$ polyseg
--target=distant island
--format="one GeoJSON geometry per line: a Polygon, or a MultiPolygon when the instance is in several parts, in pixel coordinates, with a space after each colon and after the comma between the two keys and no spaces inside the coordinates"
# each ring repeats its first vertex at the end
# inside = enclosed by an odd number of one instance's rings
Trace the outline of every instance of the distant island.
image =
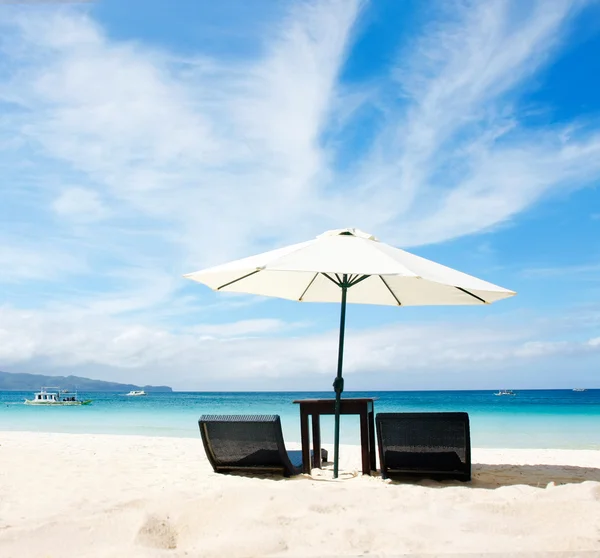
{"type": "Polygon", "coordinates": [[[168,386],[152,386],[148,385],[142,386],[97,380],[75,376],[50,376],[38,374],[14,373],[4,372],[0,371],[0,391],[37,391],[43,386],[53,386],[63,389],[96,392],[122,391],[143,390],[147,392],[173,392],[172,388],[168,386]]]}

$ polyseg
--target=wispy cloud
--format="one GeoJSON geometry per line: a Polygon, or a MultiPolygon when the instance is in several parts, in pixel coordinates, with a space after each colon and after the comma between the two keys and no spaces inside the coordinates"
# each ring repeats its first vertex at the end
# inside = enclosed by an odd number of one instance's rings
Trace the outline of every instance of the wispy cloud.
{"type": "Polygon", "coordinates": [[[525,81],[550,60],[564,38],[571,18],[583,4],[565,1],[528,3],[527,10],[519,9],[517,4],[504,1],[460,4],[452,17],[431,25],[417,42],[404,50],[395,72],[397,89],[398,107],[387,107],[386,123],[369,158],[363,162],[357,189],[379,220],[377,224],[393,238],[406,245],[437,242],[482,231],[506,221],[558,188],[573,188],[587,185],[600,174],[600,135],[594,133],[574,135],[561,134],[560,128],[529,129],[519,121],[518,95],[525,81]]]}
{"type": "Polygon", "coordinates": [[[265,46],[265,54],[255,61],[229,62],[226,66],[211,60],[181,60],[133,43],[113,44],[88,16],[57,14],[51,18],[22,18],[4,46],[6,55],[22,68],[10,83],[4,98],[21,105],[19,134],[40,145],[49,156],[85,174],[88,188],[107,189],[116,201],[177,231],[193,265],[248,250],[260,237],[269,237],[308,208],[313,197],[305,197],[325,163],[319,141],[333,97],[337,77],[357,9],[356,3],[334,1],[297,7],[265,46]]]}
{"type": "Polygon", "coordinates": [[[567,278],[571,280],[583,279],[600,280],[600,263],[594,263],[585,265],[568,265],[557,267],[548,267],[532,268],[526,269],[521,272],[521,276],[528,278],[548,278],[552,277],[563,278],[567,278]]]}
{"type": "Polygon", "coordinates": [[[59,216],[79,221],[97,220],[106,216],[107,211],[97,192],[81,188],[73,187],[64,189],[53,203],[53,208],[59,216]]]}
{"type": "Polygon", "coordinates": [[[133,43],[114,43],[88,16],[59,12],[52,17],[18,19],[3,44],[7,59],[20,67],[2,89],[4,99],[23,108],[11,117],[17,136],[40,145],[45,154],[83,176],[88,204],[98,205],[101,193],[109,193],[112,203],[171,231],[174,241],[183,248],[182,266],[196,267],[271,244],[310,236],[325,226],[351,221],[407,245],[440,241],[486,229],[511,217],[557,187],[583,185],[600,171],[600,140],[595,136],[563,138],[554,130],[528,130],[520,126],[514,100],[519,86],[548,60],[559,44],[574,6],[570,2],[534,3],[528,13],[516,20],[507,2],[498,1],[460,7],[451,22],[432,25],[404,54],[387,86],[403,101],[387,107],[386,122],[366,159],[356,159],[363,170],[351,181],[332,166],[331,150],[340,142],[337,138],[330,145],[322,139],[336,106],[339,73],[350,44],[350,34],[359,8],[356,2],[330,1],[297,5],[268,40],[259,59],[223,65],[207,57],[186,60],[133,43]],[[343,198],[331,185],[345,183],[343,198]]]}
{"type": "Polygon", "coordinates": [[[311,324],[303,323],[288,323],[278,319],[270,319],[260,319],[244,320],[232,323],[195,325],[188,330],[189,332],[200,335],[205,339],[218,338],[238,339],[241,338],[255,338],[266,334],[272,336],[289,333],[290,331],[308,327],[311,324]]]}
{"type": "Polygon", "coordinates": [[[71,255],[56,249],[48,242],[40,241],[36,250],[32,246],[28,246],[14,239],[0,238],[0,268],[2,268],[2,283],[12,283],[35,280],[40,281],[53,281],[67,274],[75,275],[89,272],[87,265],[71,255]]]}
{"type": "MultiPolygon", "coordinates": [[[[1,161],[18,184],[13,201],[23,195],[25,183],[36,191],[42,186],[48,197],[36,200],[43,219],[22,223],[18,251],[4,249],[3,261],[20,279],[37,279],[44,274],[42,263],[34,265],[37,237],[45,223],[54,233],[54,252],[65,252],[64,260],[91,261],[98,290],[87,307],[113,309],[120,298],[123,312],[133,307],[127,279],[131,267],[146,268],[146,274],[136,274],[135,300],[146,291],[145,305],[149,307],[165,297],[152,294],[157,282],[151,277],[172,274],[171,295],[180,287],[176,279],[188,269],[250,250],[264,239],[268,243],[291,221],[299,220],[312,201],[305,194],[326,163],[319,143],[358,6],[355,2],[332,1],[297,6],[265,44],[260,58],[224,64],[209,58],[184,59],[137,43],[114,43],[86,13],[64,11],[18,14],[4,21],[4,39],[0,44],[5,61],[0,84],[0,97],[9,109],[5,129],[14,139],[1,161]],[[32,161],[25,173],[9,161],[32,161]],[[124,280],[114,282],[114,271],[121,269],[124,280]],[[70,238],[68,247],[61,244],[64,237],[70,238]],[[43,213],[43,202],[53,211],[43,213]]],[[[67,265],[54,267],[48,278],[73,271],[67,265]]]]}

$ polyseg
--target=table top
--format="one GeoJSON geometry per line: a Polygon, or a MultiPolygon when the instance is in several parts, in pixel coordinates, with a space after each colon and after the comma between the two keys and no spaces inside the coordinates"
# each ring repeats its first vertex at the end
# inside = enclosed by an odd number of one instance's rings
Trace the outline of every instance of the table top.
{"type": "MultiPolygon", "coordinates": [[[[313,398],[315,399],[302,399],[293,401],[294,404],[313,404],[331,402],[335,402],[335,398],[327,398],[319,399],[313,398]]],[[[359,403],[363,402],[366,403],[373,402],[378,398],[342,398],[341,401],[344,402],[348,402],[359,403]]]]}

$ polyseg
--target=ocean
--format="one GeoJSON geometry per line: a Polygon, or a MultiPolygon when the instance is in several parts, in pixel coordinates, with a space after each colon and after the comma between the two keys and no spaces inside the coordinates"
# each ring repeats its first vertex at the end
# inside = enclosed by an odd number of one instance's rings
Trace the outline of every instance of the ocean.
{"type": "MultiPolygon", "coordinates": [[[[199,437],[197,420],[201,414],[280,414],[286,441],[298,443],[300,439],[299,411],[293,400],[305,398],[331,398],[332,392],[193,392],[152,393],[145,397],[127,397],[119,393],[79,393],[80,399],[93,399],[92,405],[77,407],[39,407],[23,405],[24,398],[32,398],[33,392],[0,392],[0,433],[5,430],[74,433],[93,433],[154,436],[199,437]]],[[[344,392],[344,397],[375,397],[375,412],[397,412],[466,411],[470,414],[472,443],[473,447],[492,448],[537,448],[600,449],[600,389],[577,392],[569,390],[520,390],[513,396],[495,396],[493,391],[348,392],[344,392]]],[[[341,443],[359,444],[358,417],[342,416],[341,443]]],[[[323,443],[328,444],[333,442],[333,418],[322,416],[321,427],[323,443]]]]}

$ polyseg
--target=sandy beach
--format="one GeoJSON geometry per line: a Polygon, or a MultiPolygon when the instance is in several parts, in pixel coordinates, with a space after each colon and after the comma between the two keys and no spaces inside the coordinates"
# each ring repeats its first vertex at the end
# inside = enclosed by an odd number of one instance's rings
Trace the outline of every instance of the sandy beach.
{"type": "Polygon", "coordinates": [[[342,447],[342,476],[334,482],[328,469],[290,479],[219,475],[214,473],[206,460],[200,440],[153,437],[2,432],[0,442],[0,557],[15,557],[200,556],[204,557],[295,556],[355,556],[442,555],[446,553],[526,553],[556,551],[600,553],[600,452],[581,450],[473,450],[473,479],[471,483],[424,481],[400,484],[358,474],[359,456],[358,447],[342,447]]]}

